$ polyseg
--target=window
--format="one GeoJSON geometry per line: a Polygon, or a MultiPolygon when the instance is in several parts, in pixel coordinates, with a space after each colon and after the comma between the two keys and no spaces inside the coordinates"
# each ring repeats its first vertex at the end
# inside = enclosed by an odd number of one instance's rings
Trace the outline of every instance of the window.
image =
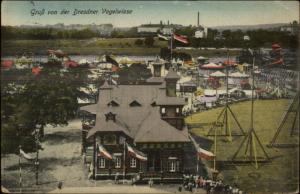
{"type": "Polygon", "coordinates": [[[176,113],[178,114],[180,110],[179,108],[176,108],[176,113]]]}
{"type": "Polygon", "coordinates": [[[99,164],[99,168],[105,168],[105,158],[100,158],[99,164]]]}
{"type": "Polygon", "coordinates": [[[175,160],[173,159],[171,160],[169,160],[169,170],[170,172],[174,172],[179,171],[179,162],[176,158],[175,160]]]}
{"type": "Polygon", "coordinates": [[[151,106],[156,106],[156,102],[155,101],[151,103],[151,106]]]}
{"type": "Polygon", "coordinates": [[[171,161],[170,164],[170,172],[175,172],[176,170],[176,168],[175,161],[171,161]]]}
{"type": "Polygon", "coordinates": [[[116,135],[105,135],[103,139],[103,144],[108,145],[113,145],[117,144],[117,140],[116,135]]]}
{"type": "Polygon", "coordinates": [[[117,156],[115,159],[115,168],[121,168],[121,157],[117,156]]]}
{"type": "Polygon", "coordinates": [[[115,107],[119,106],[119,104],[113,100],[111,101],[106,105],[109,106],[115,107]]]}
{"type": "Polygon", "coordinates": [[[164,114],[166,113],[166,109],[165,108],[161,108],[161,113],[164,114]]]}
{"type": "Polygon", "coordinates": [[[136,158],[131,158],[130,161],[130,167],[132,168],[136,168],[136,158]]]}
{"type": "Polygon", "coordinates": [[[142,105],[140,103],[135,100],[133,101],[128,105],[131,107],[139,107],[142,105]]]}

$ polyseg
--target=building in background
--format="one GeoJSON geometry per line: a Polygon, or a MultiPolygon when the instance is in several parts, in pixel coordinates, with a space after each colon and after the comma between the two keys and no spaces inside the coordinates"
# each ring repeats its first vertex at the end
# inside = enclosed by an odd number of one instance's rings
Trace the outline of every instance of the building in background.
{"type": "Polygon", "coordinates": [[[197,24],[197,31],[196,29],[194,37],[197,38],[207,38],[208,30],[208,28],[201,26],[200,25],[200,14],[198,11],[197,24]]]}
{"type": "Polygon", "coordinates": [[[172,31],[172,29],[179,29],[183,27],[182,25],[174,24],[170,24],[170,23],[168,20],[167,23],[162,23],[164,22],[160,21],[160,24],[144,24],[140,26],[137,27],[137,31],[139,34],[143,34],[147,35],[151,34],[153,35],[158,33],[159,32],[165,35],[171,35],[172,31]]]}

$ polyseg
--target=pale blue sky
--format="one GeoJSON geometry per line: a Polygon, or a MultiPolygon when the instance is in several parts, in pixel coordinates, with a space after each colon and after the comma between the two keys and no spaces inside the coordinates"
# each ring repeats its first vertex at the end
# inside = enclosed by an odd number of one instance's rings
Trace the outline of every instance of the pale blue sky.
{"type": "Polygon", "coordinates": [[[35,6],[29,1],[2,1],[1,12],[1,21],[2,25],[19,25],[23,24],[30,25],[37,23],[42,24],[53,24],[57,23],[74,24],[87,24],[96,23],[94,24],[110,23],[118,27],[125,27],[136,26],[147,23],[159,23],[160,19],[167,23],[167,19],[172,23],[187,25],[196,25],[197,21],[197,12],[200,11],[200,24],[207,26],[234,25],[247,25],[256,24],[279,23],[286,23],[295,20],[299,21],[299,5],[298,1],[212,1],[166,1],[162,2],[156,1],[137,1],[121,2],[115,1],[111,2],[99,1],[59,1],[34,1],[35,6]],[[72,16],[71,14],[66,16],[58,15],[55,16],[46,14],[42,16],[31,16],[30,12],[33,8],[39,10],[44,8],[46,11],[50,10],[59,10],[66,8],[72,12],[75,9],[96,9],[101,12],[97,16],[91,15],[72,16]],[[129,15],[118,14],[120,15],[110,15],[102,14],[102,8],[111,9],[130,9],[134,11],[129,15]]]}

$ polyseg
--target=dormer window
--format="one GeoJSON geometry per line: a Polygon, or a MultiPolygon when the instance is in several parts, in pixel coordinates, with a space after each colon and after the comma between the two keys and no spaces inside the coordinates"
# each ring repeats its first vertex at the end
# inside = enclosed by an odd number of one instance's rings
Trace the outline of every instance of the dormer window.
{"type": "Polygon", "coordinates": [[[115,114],[111,112],[110,112],[106,114],[105,113],[106,121],[107,121],[111,120],[115,122],[116,118],[116,114],[115,114]]]}
{"type": "Polygon", "coordinates": [[[139,107],[142,105],[140,103],[135,100],[133,101],[128,105],[131,107],[139,107]]]}
{"type": "Polygon", "coordinates": [[[107,106],[118,107],[120,105],[118,103],[113,100],[111,101],[107,104],[107,106]]]}

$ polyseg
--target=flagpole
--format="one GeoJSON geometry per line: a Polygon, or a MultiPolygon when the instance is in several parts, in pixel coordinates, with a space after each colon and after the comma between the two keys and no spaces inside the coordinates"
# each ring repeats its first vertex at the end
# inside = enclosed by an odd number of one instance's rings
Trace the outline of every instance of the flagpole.
{"type": "Polygon", "coordinates": [[[214,156],[215,154],[214,159],[214,171],[216,171],[216,159],[217,145],[216,146],[217,140],[216,142],[217,136],[217,129],[215,129],[214,145],[214,156]]]}
{"type": "Polygon", "coordinates": [[[170,51],[171,49],[170,54],[170,61],[172,66],[172,57],[173,43],[173,28],[171,31],[171,39],[170,48],[171,46],[170,51]]]}
{"type": "Polygon", "coordinates": [[[95,163],[94,165],[95,169],[95,180],[96,178],[97,173],[98,161],[97,163],[98,159],[98,149],[99,145],[97,144],[96,143],[96,148],[97,152],[96,150],[95,163]]]}
{"type": "Polygon", "coordinates": [[[124,154],[124,158],[123,162],[124,160],[123,165],[123,185],[125,182],[125,162],[126,158],[125,153],[126,144],[126,140],[124,138],[124,151],[123,156],[124,154]]]}
{"type": "Polygon", "coordinates": [[[197,175],[199,175],[199,154],[197,152],[197,175]]]}
{"type": "Polygon", "coordinates": [[[38,185],[38,177],[39,161],[39,130],[37,126],[36,127],[36,159],[35,163],[36,167],[36,185],[38,185]]]}
{"type": "Polygon", "coordinates": [[[22,173],[21,164],[21,145],[19,145],[19,181],[20,193],[22,193],[22,174],[21,171],[22,173]]]}
{"type": "Polygon", "coordinates": [[[21,149],[22,149],[20,141],[21,141],[20,129],[21,125],[18,126],[17,135],[19,143],[19,147],[18,145],[19,149],[19,190],[21,194],[22,192],[22,176],[21,161],[21,149]]]}

